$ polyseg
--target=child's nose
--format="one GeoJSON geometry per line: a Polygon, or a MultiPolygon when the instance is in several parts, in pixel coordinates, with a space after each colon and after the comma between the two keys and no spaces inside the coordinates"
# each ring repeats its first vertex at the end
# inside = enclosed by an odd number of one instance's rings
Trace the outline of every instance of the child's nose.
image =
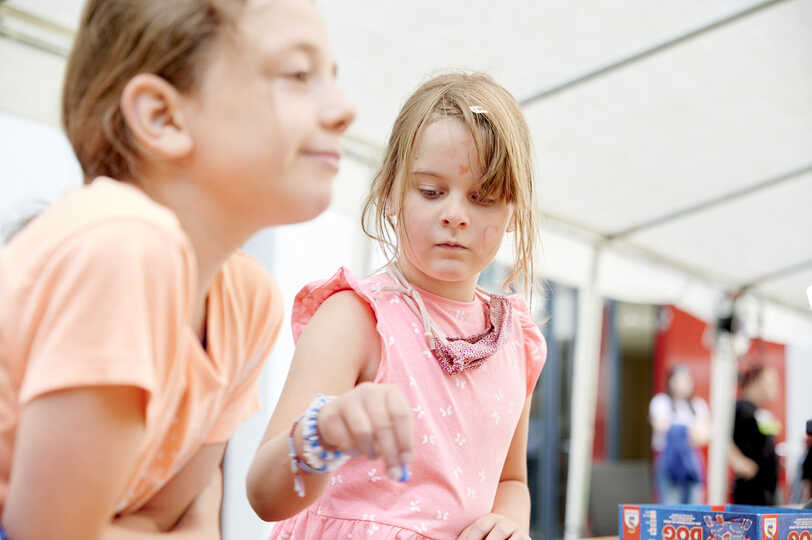
{"type": "Polygon", "coordinates": [[[336,88],[334,88],[334,95],[329,104],[324,110],[322,118],[322,123],[326,129],[340,133],[344,133],[353,122],[356,116],[356,111],[354,106],[344,94],[336,88]]]}
{"type": "Polygon", "coordinates": [[[465,228],[469,223],[464,211],[463,205],[451,198],[450,199],[449,204],[444,209],[442,220],[443,225],[458,228],[465,228]]]}
{"type": "Polygon", "coordinates": [[[451,216],[443,218],[443,224],[446,225],[459,228],[463,228],[467,225],[467,221],[457,216],[451,216]]]}

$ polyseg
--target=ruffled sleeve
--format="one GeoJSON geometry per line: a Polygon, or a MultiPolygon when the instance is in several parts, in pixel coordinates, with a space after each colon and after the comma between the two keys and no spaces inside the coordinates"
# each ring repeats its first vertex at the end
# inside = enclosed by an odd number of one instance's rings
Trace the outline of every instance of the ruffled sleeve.
{"type": "Polygon", "coordinates": [[[377,317],[377,310],[371,293],[346,267],[341,267],[333,276],[327,279],[313,282],[303,287],[295,297],[291,317],[291,322],[294,341],[298,341],[299,336],[309,321],[324,301],[334,294],[344,290],[351,290],[368,303],[377,317]]]}

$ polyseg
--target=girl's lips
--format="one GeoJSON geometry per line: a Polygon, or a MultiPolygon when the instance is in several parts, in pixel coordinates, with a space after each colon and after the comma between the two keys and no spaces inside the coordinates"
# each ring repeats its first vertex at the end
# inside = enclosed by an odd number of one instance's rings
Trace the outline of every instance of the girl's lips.
{"type": "Polygon", "coordinates": [[[341,153],[332,151],[305,151],[304,154],[308,158],[316,160],[325,165],[337,171],[339,168],[341,157],[341,153]]]}
{"type": "Polygon", "coordinates": [[[467,249],[466,247],[460,244],[453,242],[444,242],[436,244],[438,247],[450,249],[467,249]]]}

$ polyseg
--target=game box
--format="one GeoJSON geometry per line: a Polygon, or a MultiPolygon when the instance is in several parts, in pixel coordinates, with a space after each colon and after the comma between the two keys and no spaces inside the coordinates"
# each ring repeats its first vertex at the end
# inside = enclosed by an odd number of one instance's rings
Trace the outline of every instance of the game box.
{"type": "Polygon", "coordinates": [[[633,505],[626,504],[619,507],[619,540],[812,540],[812,510],[801,510],[737,505],[715,506],[702,506],[682,505],[672,506],[651,504],[633,505]]]}

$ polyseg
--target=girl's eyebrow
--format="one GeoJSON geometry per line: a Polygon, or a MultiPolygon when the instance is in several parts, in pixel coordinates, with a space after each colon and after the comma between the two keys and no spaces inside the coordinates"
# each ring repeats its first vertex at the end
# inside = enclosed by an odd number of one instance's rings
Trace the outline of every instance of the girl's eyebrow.
{"type": "Polygon", "coordinates": [[[413,174],[417,174],[434,177],[439,179],[443,179],[445,177],[441,174],[430,170],[425,170],[421,169],[419,170],[415,170],[414,169],[413,174]]]}
{"type": "MultiPolygon", "coordinates": [[[[305,40],[290,42],[278,49],[270,51],[266,50],[262,52],[266,60],[275,62],[285,55],[295,52],[301,52],[313,59],[318,59],[323,57],[322,50],[313,42],[305,40]]],[[[336,61],[332,58],[326,57],[325,61],[329,62],[330,73],[335,77],[338,77],[338,66],[336,61]]]]}

